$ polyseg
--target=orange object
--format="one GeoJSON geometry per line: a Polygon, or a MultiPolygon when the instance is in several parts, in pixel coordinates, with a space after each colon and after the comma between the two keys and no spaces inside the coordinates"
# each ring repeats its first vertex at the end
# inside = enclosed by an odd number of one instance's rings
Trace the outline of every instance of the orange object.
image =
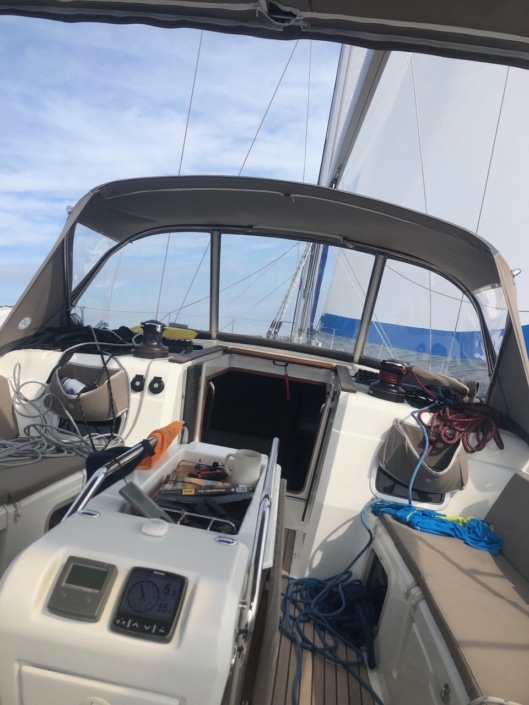
{"type": "Polygon", "coordinates": [[[154,437],[158,440],[154,448],[154,455],[146,458],[137,467],[138,470],[149,470],[171,444],[181,431],[184,425],[182,421],[173,421],[168,425],[149,434],[149,438],[154,437]]]}

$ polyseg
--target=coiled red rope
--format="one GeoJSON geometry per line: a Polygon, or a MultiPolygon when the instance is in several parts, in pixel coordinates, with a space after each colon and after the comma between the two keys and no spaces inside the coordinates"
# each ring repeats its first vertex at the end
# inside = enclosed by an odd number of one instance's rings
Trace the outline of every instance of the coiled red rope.
{"type": "Polygon", "coordinates": [[[482,450],[493,439],[499,449],[503,449],[504,445],[498,429],[499,415],[496,410],[485,404],[467,404],[461,403],[425,411],[419,413],[420,421],[426,428],[431,449],[437,444],[455,444],[461,441],[466,453],[472,453],[482,450]],[[429,415],[429,419],[423,418],[423,416],[429,415]]]}
{"type": "Polygon", "coordinates": [[[411,367],[409,370],[418,385],[429,398],[440,403],[440,408],[421,411],[418,416],[427,430],[430,450],[434,448],[436,444],[447,445],[455,444],[461,441],[466,453],[472,453],[482,450],[493,439],[499,449],[504,449],[504,444],[498,429],[500,415],[494,408],[482,403],[447,402],[441,395],[424,386],[411,367]],[[428,419],[422,418],[428,414],[428,419]]]}

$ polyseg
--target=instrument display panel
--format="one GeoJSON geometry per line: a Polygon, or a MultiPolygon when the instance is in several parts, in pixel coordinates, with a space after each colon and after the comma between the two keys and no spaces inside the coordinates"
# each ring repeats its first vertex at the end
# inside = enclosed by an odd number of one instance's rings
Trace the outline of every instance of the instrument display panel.
{"type": "Polygon", "coordinates": [[[47,605],[49,611],[60,616],[76,620],[94,622],[98,621],[111,590],[117,571],[114,565],[70,555],[56,581],[47,605]]]}
{"type": "Polygon", "coordinates": [[[184,595],[187,582],[186,578],[180,575],[163,571],[139,567],[134,567],[130,574],[120,599],[119,604],[111,623],[111,629],[128,635],[157,641],[168,642],[171,638],[174,632],[184,595]]]}

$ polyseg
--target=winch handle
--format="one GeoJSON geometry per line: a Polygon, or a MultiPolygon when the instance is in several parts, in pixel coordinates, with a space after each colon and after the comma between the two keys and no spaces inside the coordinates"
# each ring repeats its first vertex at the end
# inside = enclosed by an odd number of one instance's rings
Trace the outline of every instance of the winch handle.
{"type": "MultiPolygon", "coordinates": [[[[62,520],[63,521],[73,514],[81,511],[95,494],[97,490],[104,480],[110,475],[121,468],[126,464],[140,457],[145,451],[145,441],[142,441],[137,444],[126,451],[116,458],[106,463],[96,470],[87,482],[69,508],[62,520]]],[[[157,443],[157,438],[153,436],[146,439],[153,449],[157,443]]]]}

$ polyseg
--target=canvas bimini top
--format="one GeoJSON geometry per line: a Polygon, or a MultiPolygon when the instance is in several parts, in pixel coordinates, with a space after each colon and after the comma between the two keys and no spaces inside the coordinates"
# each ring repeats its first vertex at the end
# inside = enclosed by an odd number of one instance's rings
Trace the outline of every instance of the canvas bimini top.
{"type": "MultiPolygon", "coordinates": [[[[185,232],[189,238],[202,233],[239,233],[241,248],[258,236],[331,246],[368,253],[376,258],[408,262],[439,274],[451,282],[481,310],[477,295],[482,290],[502,289],[508,316],[500,347],[495,349],[487,335],[483,317],[485,353],[493,373],[488,400],[529,434],[525,402],[529,395],[529,367],[519,320],[513,276],[503,257],[483,239],[456,226],[416,212],[349,193],[307,184],[241,177],[203,176],[181,176],[135,179],[109,183],[92,190],[73,208],[54,248],[11,313],[0,333],[1,350],[9,349],[46,327],[63,325],[85,290],[109,257],[126,244],[162,233],[185,232]],[[76,229],[79,225],[101,235],[110,242],[110,248],[79,278],[72,280],[72,262],[76,229]]],[[[211,301],[218,301],[220,273],[211,265],[211,301]]],[[[202,335],[214,338],[219,334],[214,325],[202,335]]]]}
{"type": "Polygon", "coordinates": [[[184,176],[134,179],[110,183],[95,189],[80,210],[77,220],[86,226],[119,242],[135,237],[144,232],[174,228],[211,229],[242,229],[248,233],[273,235],[311,240],[315,242],[391,253],[400,257],[421,261],[456,280],[467,292],[501,284],[496,261],[497,252],[494,247],[481,238],[456,226],[404,208],[353,194],[312,185],[264,179],[234,177],[184,176]]]}
{"type": "Polygon", "coordinates": [[[36,287],[41,289],[32,303],[32,325],[25,331],[26,335],[45,325],[51,325],[65,314],[66,299],[70,300],[68,259],[72,253],[75,225],[79,223],[111,239],[118,244],[152,233],[175,230],[211,231],[237,231],[249,235],[267,235],[384,254],[420,264],[454,281],[461,290],[470,293],[483,289],[502,286],[515,296],[510,270],[500,254],[482,238],[452,224],[394,205],[349,193],[318,186],[291,182],[241,177],[205,176],[179,176],[132,179],[108,183],[91,191],[72,209],[58,242],[20,302],[36,287]]]}
{"type": "Polygon", "coordinates": [[[464,0],[454,3],[431,0],[427,2],[379,0],[243,0],[105,0],[4,0],[0,2],[0,13],[75,22],[140,23],[170,28],[185,27],[279,39],[317,39],[368,47],[373,49],[413,51],[529,68],[529,16],[525,3],[518,0],[505,0],[501,3],[464,0]]]}

